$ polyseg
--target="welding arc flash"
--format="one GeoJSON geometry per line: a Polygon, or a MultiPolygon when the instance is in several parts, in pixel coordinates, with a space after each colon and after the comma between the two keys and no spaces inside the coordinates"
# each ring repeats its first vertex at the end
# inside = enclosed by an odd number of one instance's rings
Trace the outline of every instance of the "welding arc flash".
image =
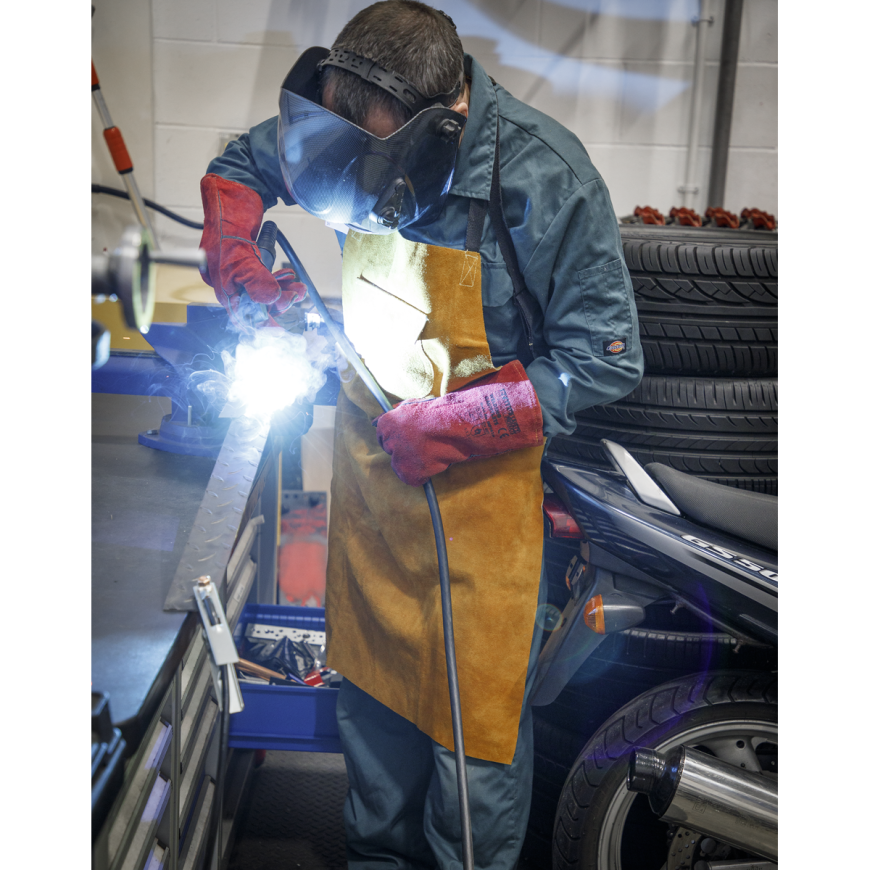
{"type": "Polygon", "coordinates": [[[258,341],[253,344],[238,344],[228,399],[240,402],[245,406],[247,416],[268,419],[279,410],[290,405],[299,397],[307,393],[314,373],[313,368],[306,358],[304,338],[299,347],[296,342],[280,341],[265,343],[258,341]]]}

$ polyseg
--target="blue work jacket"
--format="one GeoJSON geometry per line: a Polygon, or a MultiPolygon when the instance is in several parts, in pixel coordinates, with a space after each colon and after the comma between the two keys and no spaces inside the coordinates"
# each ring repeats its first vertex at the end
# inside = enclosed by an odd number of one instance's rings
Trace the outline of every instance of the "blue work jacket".
{"type": "MultiPolygon", "coordinates": [[[[400,232],[408,240],[457,249],[465,248],[470,199],[489,199],[498,123],[501,183],[504,214],[525,284],[544,312],[534,342],[543,353],[525,367],[542,407],[545,437],[569,434],[575,429],[574,413],[594,405],[615,401],[630,392],[641,381],[643,363],[633,291],[624,259],[618,226],[607,188],[578,138],[555,120],[523,103],[493,81],[471,56],[466,54],[466,72],[471,78],[469,115],[446,204],[438,221],[418,229],[411,225],[400,232]]],[[[224,154],[211,162],[207,171],[246,185],[259,193],[267,210],[281,201],[294,204],[281,175],[278,153],[278,117],[263,122],[227,146],[224,154]]],[[[494,365],[500,366],[517,357],[523,334],[519,311],[512,299],[514,288],[487,214],[480,248],[484,323],[494,365]]]]}

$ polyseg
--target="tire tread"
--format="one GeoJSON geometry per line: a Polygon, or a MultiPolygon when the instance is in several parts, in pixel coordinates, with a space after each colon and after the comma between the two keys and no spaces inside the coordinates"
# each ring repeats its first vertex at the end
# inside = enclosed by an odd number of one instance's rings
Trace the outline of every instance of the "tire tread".
{"type": "Polygon", "coordinates": [[[733,671],[708,674],[698,674],[674,680],[643,693],[611,716],[585,746],[572,767],[561,796],[554,831],[554,870],[563,870],[580,866],[580,846],[589,840],[588,832],[584,831],[582,815],[575,811],[591,809],[598,789],[609,772],[601,762],[605,758],[622,765],[629,750],[650,741],[671,721],[680,719],[688,714],[726,704],[745,704],[774,705],[777,697],[775,675],[733,671]],[[576,837],[565,823],[570,820],[577,831],[576,837]]]}

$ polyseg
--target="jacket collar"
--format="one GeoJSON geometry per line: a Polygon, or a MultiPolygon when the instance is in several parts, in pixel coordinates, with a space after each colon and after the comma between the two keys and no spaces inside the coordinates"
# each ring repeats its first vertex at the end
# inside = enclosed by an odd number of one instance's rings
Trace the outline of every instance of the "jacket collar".
{"type": "Polygon", "coordinates": [[[490,195],[498,118],[498,110],[495,89],[491,80],[481,65],[471,55],[465,54],[465,72],[471,79],[469,115],[462,142],[458,151],[450,194],[478,199],[488,200],[490,195]]]}

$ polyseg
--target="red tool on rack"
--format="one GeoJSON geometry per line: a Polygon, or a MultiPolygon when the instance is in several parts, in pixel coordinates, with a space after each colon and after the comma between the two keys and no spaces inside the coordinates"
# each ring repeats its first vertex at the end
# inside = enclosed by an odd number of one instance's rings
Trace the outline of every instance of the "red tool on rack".
{"type": "Polygon", "coordinates": [[[772,231],[777,229],[777,222],[774,216],[759,209],[755,208],[745,208],[741,213],[741,218],[745,223],[750,225],[755,229],[770,230],[772,231]]]}
{"type": "Polygon", "coordinates": [[[637,206],[634,211],[634,215],[640,218],[642,223],[653,225],[665,225],[665,217],[657,210],[650,206],[637,206]]]}
{"type": "Polygon", "coordinates": [[[740,224],[740,220],[737,215],[720,207],[709,207],[705,213],[705,223],[712,224],[718,227],[723,227],[737,229],[740,224]]]}
{"type": "Polygon", "coordinates": [[[670,222],[684,226],[693,226],[700,227],[702,224],[702,220],[699,214],[692,209],[684,207],[673,207],[669,212],[670,222]]]}

